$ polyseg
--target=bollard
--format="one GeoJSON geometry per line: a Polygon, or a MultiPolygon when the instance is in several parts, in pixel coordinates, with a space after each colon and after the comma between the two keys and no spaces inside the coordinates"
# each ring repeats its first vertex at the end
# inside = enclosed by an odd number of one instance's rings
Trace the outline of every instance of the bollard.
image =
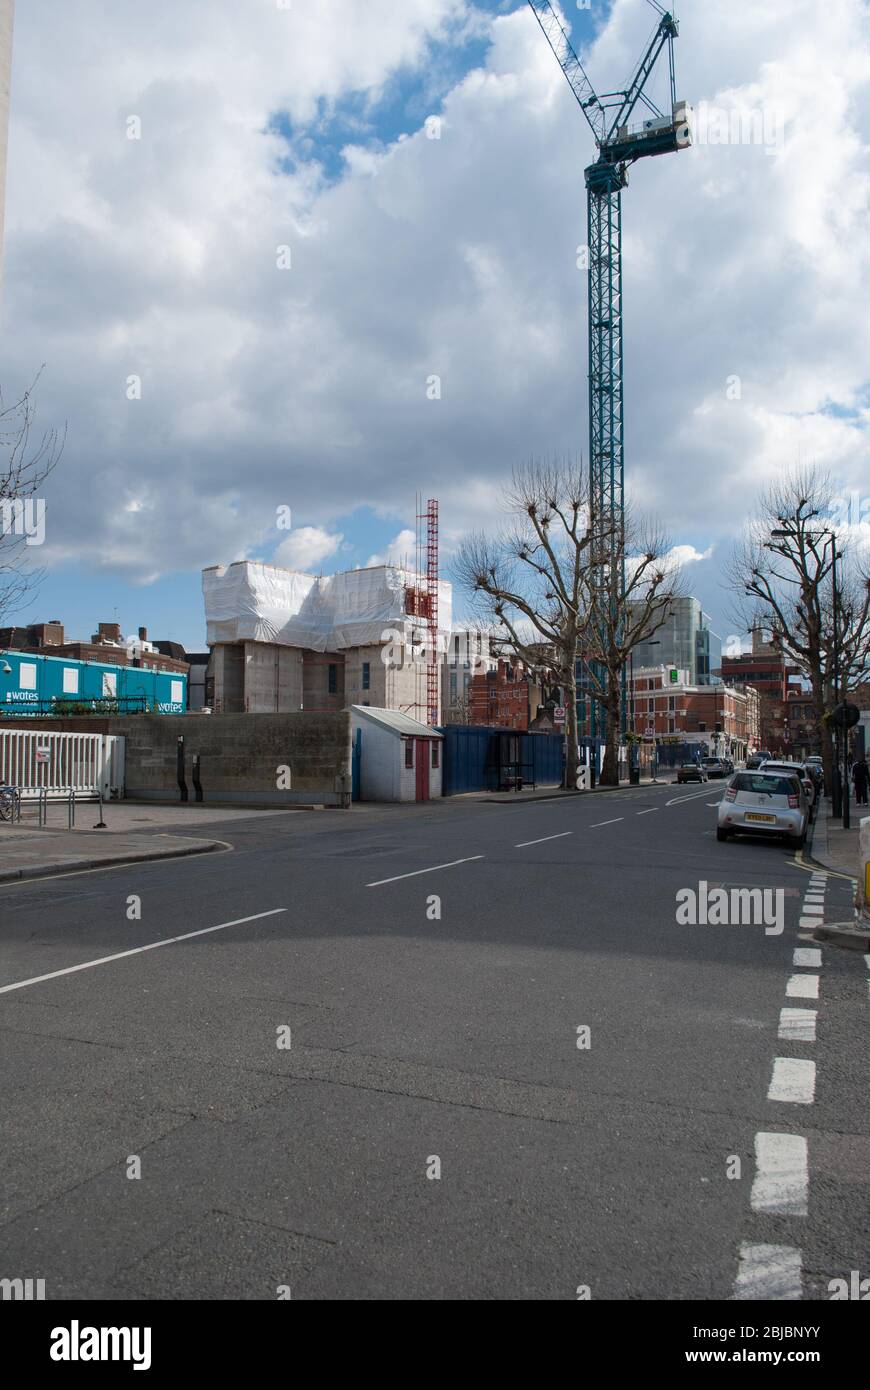
{"type": "Polygon", "coordinates": [[[101,788],[98,788],[99,820],[97,824],[92,828],[97,829],[107,828],[103,816],[103,798],[101,788]]]}
{"type": "Polygon", "coordinates": [[[192,780],[195,791],[195,801],[202,804],[203,798],[203,792],[200,774],[201,756],[198,752],[193,754],[192,761],[192,780]]]}
{"type": "Polygon", "coordinates": [[[870,817],[865,817],[860,820],[859,842],[858,903],[862,926],[870,926],[870,817]]]}
{"type": "Polygon", "coordinates": [[[177,738],[177,780],[180,792],[180,802],[187,803],[189,799],[189,795],[185,777],[185,757],[184,736],[182,735],[177,738]]]}
{"type": "Polygon", "coordinates": [[[68,828],[71,829],[75,827],[75,788],[70,788],[68,796],[68,828]]]}

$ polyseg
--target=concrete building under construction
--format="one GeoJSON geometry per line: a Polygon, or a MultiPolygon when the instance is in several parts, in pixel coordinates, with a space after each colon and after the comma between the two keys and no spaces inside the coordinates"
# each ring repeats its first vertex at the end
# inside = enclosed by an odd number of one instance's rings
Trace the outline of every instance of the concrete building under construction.
{"type": "Polygon", "coordinates": [[[203,571],[203,589],[211,660],[212,706],[215,713],[329,712],[357,705],[401,711],[429,726],[441,721],[440,673],[451,630],[452,586],[429,573],[387,564],[320,577],[277,566],[243,561],[231,565],[212,567],[203,571]]]}

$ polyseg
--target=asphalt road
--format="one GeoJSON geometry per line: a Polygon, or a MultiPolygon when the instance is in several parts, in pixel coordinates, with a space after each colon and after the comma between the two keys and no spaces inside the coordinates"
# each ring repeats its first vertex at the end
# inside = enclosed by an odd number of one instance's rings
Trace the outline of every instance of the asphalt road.
{"type": "Polygon", "coordinates": [[[240,820],[220,827],[233,852],[0,887],[1,1277],[45,1278],[47,1298],[274,1299],[289,1288],[293,1299],[573,1299],[584,1286],[594,1299],[829,1298],[829,1280],[870,1271],[870,1107],[867,1096],[868,965],[861,955],[812,945],[808,912],[829,923],[848,916],[852,888],[844,879],[815,877],[779,844],[715,841],[717,784],[702,788],[666,786],[510,806],[455,802],[240,820]],[[683,925],[676,921],[677,892],[700,883],[784,890],[781,934],[753,925],[683,925]],[[141,919],[129,918],[131,896],[141,900],[141,919]]]}

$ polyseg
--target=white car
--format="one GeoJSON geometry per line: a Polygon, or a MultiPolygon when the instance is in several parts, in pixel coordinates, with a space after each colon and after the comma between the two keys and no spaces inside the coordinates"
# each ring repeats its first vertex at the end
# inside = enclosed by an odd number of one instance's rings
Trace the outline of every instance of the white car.
{"type": "Polygon", "coordinates": [[[734,834],[758,834],[784,837],[798,848],[804,845],[809,821],[809,806],[801,782],[794,772],[769,772],[765,768],[755,771],[743,771],[732,774],[718,808],[717,840],[724,841],[734,834]]]}

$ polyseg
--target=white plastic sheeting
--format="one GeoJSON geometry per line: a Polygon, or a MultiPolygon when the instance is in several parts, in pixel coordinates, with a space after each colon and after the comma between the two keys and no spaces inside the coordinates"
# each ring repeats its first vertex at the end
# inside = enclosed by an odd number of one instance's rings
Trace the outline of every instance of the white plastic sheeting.
{"type": "MultiPolygon", "coordinates": [[[[318,651],[338,651],[351,647],[378,644],[387,640],[386,633],[411,623],[419,629],[426,626],[422,619],[409,620],[405,612],[405,589],[416,585],[413,572],[390,566],[353,570],[326,577],[316,577],[281,567],[242,561],[229,566],[207,568],[202,572],[208,644],[248,641],[273,643],[318,651]]],[[[452,628],[452,585],[440,580],[438,626],[442,645],[452,628]]],[[[417,579],[416,587],[425,589],[425,577],[417,579]]]]}

